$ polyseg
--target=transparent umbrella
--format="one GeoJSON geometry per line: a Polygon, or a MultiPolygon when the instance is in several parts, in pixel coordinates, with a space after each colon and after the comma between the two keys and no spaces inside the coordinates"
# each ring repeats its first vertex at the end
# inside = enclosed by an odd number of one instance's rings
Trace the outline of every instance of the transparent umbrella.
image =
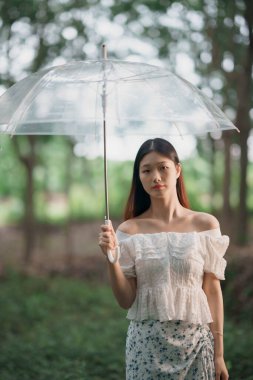
{"type": "MultiPolygon", "coordinates": [[[[106,214],[105,218],[108,224],[109,218],[107,173],[107,146],[110,147],[110,137],[137,136],[142,136],[146,138],[190,135],[202,135],[208,132],[237,129],[221,110],[203,93],[187,81],[166,69],[146,64],[112,60],[108,60],[106,54],[105,45],[103,59],[94,61],[83,61],[71,62],[64,65],[49,68],[35,73],[18,82],[6,91],[0,98],[0,132],[12,135],[59,135],[82,136],[87,144],[103,139],[104,153],[104,169],[106,214]]],[[[108,251],[108,257],[112,261],[117,259],[108,251]]]]}

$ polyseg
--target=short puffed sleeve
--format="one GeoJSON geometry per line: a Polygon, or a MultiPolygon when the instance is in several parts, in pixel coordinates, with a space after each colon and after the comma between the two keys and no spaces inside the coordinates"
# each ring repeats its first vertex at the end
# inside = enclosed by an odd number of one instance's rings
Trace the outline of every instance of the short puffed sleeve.
{"type": "Polygon", "coordinates": [[[201,238],[203,252],[204,258],[204,272],[213,273],[217,278],[221,280],[225,280],[225,270],[227,263],[223,256],[224,256],[229,244],[229,237],[223,234],[222,236],[220,232],[215,235],[202,235],[201,238]]]}
{"type": "Polygon", "coordinates": [[[123,272],[124,273],[126,277],[136,277],[135,264],[134,256],[133,255],[134,253],[132,247],[131,240],[129,239],[129,235],[124,233],[117,229],[116,234],[120,249],[120,254],[119,263],[123,272]]]}

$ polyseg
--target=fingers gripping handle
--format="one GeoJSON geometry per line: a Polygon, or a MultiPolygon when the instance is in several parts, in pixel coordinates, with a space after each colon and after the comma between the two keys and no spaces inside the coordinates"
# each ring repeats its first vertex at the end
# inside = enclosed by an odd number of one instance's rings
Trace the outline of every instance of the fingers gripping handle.
{"type": "MultiPolygon", "coordinates": [[[[118,244],[114,251],[115,253],[113,254],[111,250],[107,250],[107,254],[108,260],[112,263],[116,263],[118,261],[120,254],[120,250],[118,244]]],[[[108,219],[105,219],[105,223],[106,225],[110,225],[111,223],[112,222],[108,219]]]]}

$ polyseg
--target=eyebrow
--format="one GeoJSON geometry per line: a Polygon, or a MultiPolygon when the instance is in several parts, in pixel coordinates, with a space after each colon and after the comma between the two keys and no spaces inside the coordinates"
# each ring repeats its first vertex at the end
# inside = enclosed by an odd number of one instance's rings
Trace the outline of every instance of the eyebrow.
{"type": "MultiPolygon", "coordinates": [[[[145,164],[140,166],[142,167],[140,168],[148,167],[152,166],[152,164],[145,164]]],[[[164,161],[155,163],[157,165],[161,164],[168,163],[168,161],[164,161]]]]}

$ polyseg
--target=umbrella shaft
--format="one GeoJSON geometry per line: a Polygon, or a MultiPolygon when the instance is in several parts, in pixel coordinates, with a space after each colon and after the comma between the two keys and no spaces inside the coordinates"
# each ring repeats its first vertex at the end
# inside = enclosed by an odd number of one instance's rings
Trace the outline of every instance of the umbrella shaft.
{"type": "Polygon", "coordinates": [[[107,168],[107,147],[106,128],[106,121],[104,118],[103,122],[103,126],[104,142],[104,181],[105,195],[106,219],[109,219],[109,213],[108,194],[108,187],[107,168]]]}
{"type": "MultiPolygon", "coordinates": [[[[103,79],[102,94],[102,98],[103,118],[103,127],[104,147],[104,178],[105,198],[106,215],[104,219],[109,220],[109,211],[108,192],[108,188],[107,167],[107,146],[106,125],[106,99],[107,95],[106,90],[107,85],[106,78],[106,68],[105,61],[103,63],[103,79]]],[[[107,60],[107,49],[105,44],[104,43],[102,47],[103,49],[103,60],[107,60]]]]}

